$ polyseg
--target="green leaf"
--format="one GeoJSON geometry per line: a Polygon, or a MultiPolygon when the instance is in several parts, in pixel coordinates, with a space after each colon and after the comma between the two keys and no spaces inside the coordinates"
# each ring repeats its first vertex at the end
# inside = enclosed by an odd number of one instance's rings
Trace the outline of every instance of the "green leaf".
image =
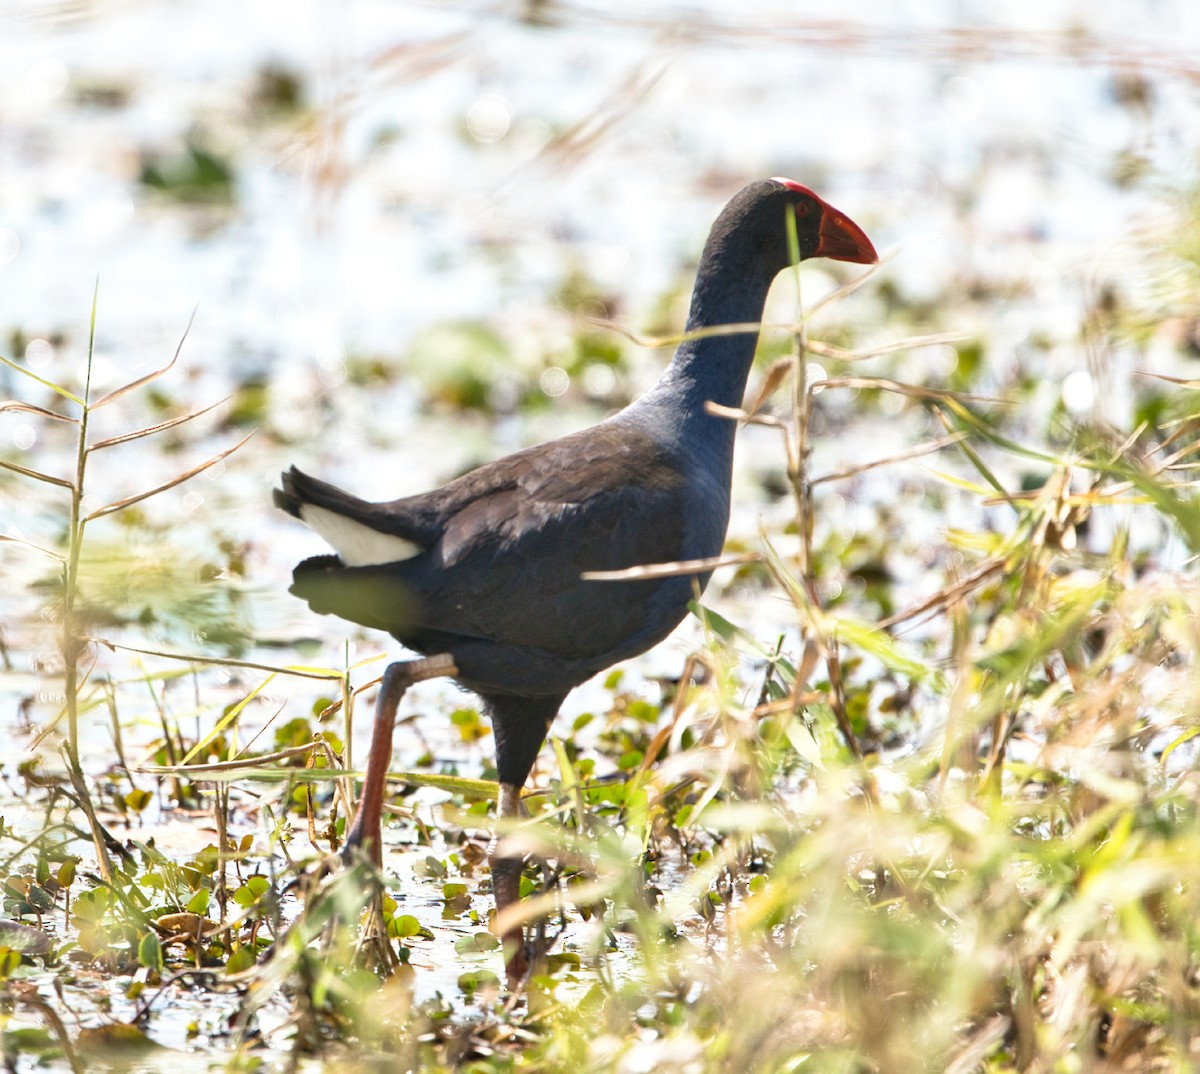
{"type": "Polygon", "coordinates": [[[786,737],[799,756],[815,768],[824,772],[825,768],[819,744],[807,726],[800,719],[792,719],[788,724],[785,730],[786,737]]]}
{"type": "Polygon", "coordinates": [[[862,621],[847,617],[835,616],[830,618],[830,624],[837,638],[872,655],[889,670],[917,682],[931,681],[939,693],[945,693],[947,688],[944,677],[922,659],[907,645],[897,640],[884,631],[862,621]]]}
{"type": "Polygon", "coordinates": [[[247,945],[237,944],[226,962],[226,973],[230,975],[242,972],[249,969],[255,965],[255,957],[253,951],[247,945]]]}
{"type": "Polygon", "coordinates": [[[163,955],[161,943],[157,934],[153,931],[149,931],[141,937],[138,946],[138,961],[140,965],[155,972],[161,972],[163,968],[163,955]]]}
{"type": "Polygon", "coordinates": [[[460,975],[457,982],[460,990],[470,996],[482,988],[491,988],[498,989],[500,984],[498,977],[491,970],[480,969],[466,972],[460,975]]]}
{"type": "Polygon", "coordinates": [[[110,894],[107,888],[97,888],[78,895],[72,905],[73,916],[80,921],[89,924],[97,924],[103,919],[108,908],[110,900],[110,894]]]}
{"type": "Polygon", "coordinates": [[[150,803],[153,797],[150,791],[142,789],[134,789],[124,796],[124,803],[128,809],[136,813],[142,812],[150,803]]]}
{"type": "Polygon", "coordinates": [[[463,954],[483,953],[493,951],[500,947],[500,940],[489,932],[477,932],[457,938],[454,946],[456,953],[463,954]]]}
{"type": "Polygon", "coordinates": [[[400,939],[421,935],[423,930],[419,920],[411,915],[401,915],[392,920],[395,936],[400,939]]]}

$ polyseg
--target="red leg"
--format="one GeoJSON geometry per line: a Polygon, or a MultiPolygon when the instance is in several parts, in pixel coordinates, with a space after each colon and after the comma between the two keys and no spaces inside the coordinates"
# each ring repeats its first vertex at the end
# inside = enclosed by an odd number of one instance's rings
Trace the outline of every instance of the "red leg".
{"type": "Polygon", "coordinates": [[[359,804],[346,836],[343,858],[348,861],[359,848],[366,852],[377,867],[381,865],[381,815],[391,757],[393,733],[399,703],[410,686],[425,679],[456,674],[451,656],[443,654],[418,660],[393,662],[385,669],[377,702],[369,757],[359,804]]]}

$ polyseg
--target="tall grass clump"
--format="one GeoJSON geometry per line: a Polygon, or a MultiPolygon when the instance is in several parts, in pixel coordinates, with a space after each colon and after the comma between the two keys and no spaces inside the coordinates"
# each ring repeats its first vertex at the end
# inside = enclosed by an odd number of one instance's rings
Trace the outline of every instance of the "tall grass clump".
{"type": "Polygon", "coordinates": [[[82,386],[77,392],[41,377],[22,365],[3,358],[4,364],[58,398],[63,408],[54,408],[16,401],[5,402],[0,409],[74,427],[74,465],[70,474],[56,475],[0,459],[0,466],[26,480],[61,489],[65,527],[58,547],[47,547],[22,540],[18,543],[57,564],[52,606],[59,629],[58,643],[62,674],[62,709],[51,725],[66,724],[63,753],[74,800],[87,819],[101,876],[108,880],[112,870],[108,839],[97,819],[80,756],[79,720],[82,711],[102,706],[105,697],[99,684],[88,682],[94,661],[92,627],[104,609],[87,605],[81,571],[89,546],[88,529],[101,518],[116,514],[180,484],[218,464],[249,438],[162,484],[87,511],[84,506],[89,467],[103,451],[160,434],[209,412],[212,406],[129,432],[97,440],[89,435],[95,413],[119,399],[146,386],[170,370],[179,354],[166,366],[94,400],[91,388],[95,341],[96,305],[94,298],[82,386]]]}
{"type": "MultiPolygon", "coordinates": [[[[279,674],[332,683],[336,692],[320,708],[343,713],[349,731],[357,664],[341,669],[270,667],[220,654],[245,649],[248,635],[239,615],[237,586],[207,566],[197,570],[195,557],[135,508],[219,465],[245,444],[249,436],[163,481],[92,506],[99,488],[131,481],[113,465],[103,469],[110,449],[126,446],[143,451],[151,438],[172,432],[214,410],[220,402],[113,435],[95,435],[99,414],[120,399],[151,410],[150,388],[176,365],[184,340],[168,364],[97,398],[93,391],[97,310],[94,299],[80,385],[43,378],[15,360],[0,359],[48,402],[14,399],[0,403],[0,413],[25,416],[71,429],[70,468],[65,474],[0,458],[41,539],[10,532],[0,536],[14,555],[54,565],[33,583],[55,636],[58,660],[41,659],[39,673],[62,684],[39,695],[54,706],[28,748],[30,754],[59,734],[64,772],[40,772],[32,756],[20,766],[34,795],[46,793],[41,828],[0,823],[0,840],[9,845],[0,866],[6,915],[33,925],[6,921],[0,928],[0,1002],[38,1015],[51,1029],[49,1041],[37,1035],[4,1037],[10,1054],[57,1050],[75,1070],[83,1069],[79,1034],[70,1032],[49,1004],[13,982],[27,972],[21,963],[37,956],[59,975],[80,962],[106,973],[127,975],[126,1000],[139,1001],[129,1024],[101,1016],[116,1036],[90,1040],[93,1049],[145,1041],[140,1029],[173,982],[206,977],[205,965],[243,974],[284,931],[280,905],[293,814],[306,819],[314,844],[318,841],[309,784],[326,784],[345,764],[339,736],[294,719],[275,729],[274,750],[253,749],[263,727],[243,737],[239,728],[247,708],[279,674]],[[207,812],[218,838],[197,853],[185,853],[134,834],[118,840],[118,825],[127,833],[141,813],[157,818],[168,805],[207,812]],[[280,794],[255,801],[266,841],[233,829],[230,781],[256,777],[279,785],[280,794]],[[162,727],[149,764],[128,762],[124,742],[130,716],[143,725],[162,727]],[[196,732],[184,732],[166,693],[190,684],[196,702],[196,732]],[[84,720],[108,722],[113,753],[100,757],[84,720]],[[220,669],[233,685],[218,692],[215,678],[200,674],[205,667],[220,669]],[[162,633],[192,642],[169,652],[160,650],[162,633]],[[109,517],[122,524],[116,537],[96,525],[109,517]],[[127,659],[132,670],[123,673],[113,654],[127,659]],[[259,678],[249,687],[238,684],[249,673],[259,678]]],[[[351,802],[345,788],[333,811],[345,817],[351,802]]]]}

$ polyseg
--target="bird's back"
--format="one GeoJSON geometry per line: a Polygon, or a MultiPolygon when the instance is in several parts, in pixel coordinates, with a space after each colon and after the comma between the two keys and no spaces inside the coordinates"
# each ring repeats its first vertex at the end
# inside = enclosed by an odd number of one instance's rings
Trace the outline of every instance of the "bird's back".
{"type": "MultiPolygon", "coordinates": [[[[585,580],[581,575],[715,554],[725,531],[723,515],[703,548],[689,538],[689,472],[677,449],[620,418],[495,461],[428,493],[379,505],[348,499],[336,505],[342,517],[356,513],[367,525],[413,544],[417,554],[395,561],[348,568],[333,556],[307,561],[297,568],[293,590],[318,610],[387,630],[419,652],[452,652],[464,683],[480,690],[551,693],[567,690],[613,662],[643,652],[668,634],[684,616],[697,582],[692,578],[626,581],[585,580]]],[[[303,498],[303,482],[291,486],[303,498]]],[[[711,505],[719,515],[726,505],[711,505]]]]}

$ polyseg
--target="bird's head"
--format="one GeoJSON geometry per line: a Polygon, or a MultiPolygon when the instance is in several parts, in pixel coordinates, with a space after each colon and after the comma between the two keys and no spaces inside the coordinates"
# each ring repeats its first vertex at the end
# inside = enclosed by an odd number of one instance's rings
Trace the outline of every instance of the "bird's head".
{"type": "Polygon", "coordinates": [[[855,263],[872,264],[878,262],[878,256],[870,240],[859,226],[846,215],[824,201],[809,188],[790,179],[777,177],[766,181],[778,191],[775,198],[765,195],[771,201],[779,200],[794,211],[801,258],[822,257],[855,263]]]}
{"type": "Polygon", "coordinates": [[[788,238],[789,216],[794,215],[800,260],[821,257],[861,264],[872,264],[879,261],[875,249],[863,230],[846,215],[823,200],[808,187],[787,178],[775,178],[752,183],[734,196],[715,223],[710,238],[710,246],[719,258],[721,250],[733,254],[735,261],[748,256],[771,276],[791,263],[788,238]]]}

